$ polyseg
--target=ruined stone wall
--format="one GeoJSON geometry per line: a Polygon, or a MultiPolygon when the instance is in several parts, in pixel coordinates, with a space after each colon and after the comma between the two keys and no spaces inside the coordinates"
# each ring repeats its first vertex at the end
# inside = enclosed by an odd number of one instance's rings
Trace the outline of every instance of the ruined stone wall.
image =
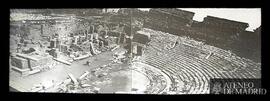
{"type": "Polygon", "coordinates": [[[246,31],[245,29],[249,26],[248,25],[247,23],[233,21],[225,19],[217,18],[209,16],[205,18],[203,22],[197,22],[192,25],[192,30],[196,33],[202,33],[197,35],[193,36],[195,38],[201,36],[202,39],[205,40],[206,44],[212,45],[223,49],[230,50],[234,52],[238,55],[242,57],[248,58],[258,62],[260,61],[260,50],[261,52],[260,45],[260,35],[255,32],[246,31]]]}
{"type": "Polygon", "coordinates": [[[194,13],[189,12],[176,9],[150,9],[149,14],[148,12],[147,17],[145,20],[144,26],[148,28],[151,28],[157,30],[166,32],[173,33],[177,35],[185,34],[184,30],[191,26],[193,20],[192,19],[194,15],[194,13]]]}

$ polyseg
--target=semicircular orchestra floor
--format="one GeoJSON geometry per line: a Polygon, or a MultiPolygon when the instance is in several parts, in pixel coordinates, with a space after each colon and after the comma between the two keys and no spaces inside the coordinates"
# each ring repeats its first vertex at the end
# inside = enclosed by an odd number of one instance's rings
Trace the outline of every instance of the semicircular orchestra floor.
{"type": "Polygon", "coordinates": [[[168,90],[168,86],[170,83],[169,78],[163,73],[159,70],[149,65],[143,63],[137,62],[135,62],[131,64],[133,65],[129,65],[129,68],[109,73],[106,77],[109,78],[107,83],[103,82],[104,83],[101,82],[96,84],[97,87],[101,88],[99,92],[102,93],[119,93],[138,94],[158,94],[164,92],[167,88],[168,90]]]}

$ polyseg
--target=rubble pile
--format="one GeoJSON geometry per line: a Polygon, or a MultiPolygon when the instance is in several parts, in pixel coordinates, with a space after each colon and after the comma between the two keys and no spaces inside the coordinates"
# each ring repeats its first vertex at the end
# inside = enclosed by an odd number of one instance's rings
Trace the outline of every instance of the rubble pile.
{"type": "Polygon", "coordinates": [[[128,51],[120,51],[116,52],[113,56],[114,59],[112,61],[116,63],[122,63],[128,60],[126,56],[125,56],[127,52],[128,51]]]}
{"type": "Polygon", "coordinates": [[[31,88],[32,93],[33,92],[50,92],[67,93],[98,93],[98,92],[100,88],[98,88],[94,86],[87,83],[88,78],[90,78],[87,76],[90,76],[90,72],[86,71],[78,78],[75,78],[72,74],[68,74],[68,78],[65,80],[60,82],[56,82],[53,80],[45,83],[41,83],[36,85],[35,84],[33,88],[31,88]]]}

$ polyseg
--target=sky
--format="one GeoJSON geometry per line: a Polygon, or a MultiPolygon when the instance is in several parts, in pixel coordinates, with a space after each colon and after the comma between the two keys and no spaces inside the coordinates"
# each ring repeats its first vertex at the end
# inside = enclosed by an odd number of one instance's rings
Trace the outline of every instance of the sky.
{"type": "MultiPolygon", "coordinates": [[[[203,21],[203,18],[207,16],[208,15],[217,17],[222,18],[223,18],[236,21],[245,22],[249,24],[249,27],[245,30],[251,31],[255,30],[257,28],[261,25],[261,9],[259,8],[178,8],[180,9],[188,11],[194,12],[195,14],[193,18],[193,20],[199,21],[203,21]]],[[[147,8],[143,8],[140,10],[150,10],[147,8]]]]}

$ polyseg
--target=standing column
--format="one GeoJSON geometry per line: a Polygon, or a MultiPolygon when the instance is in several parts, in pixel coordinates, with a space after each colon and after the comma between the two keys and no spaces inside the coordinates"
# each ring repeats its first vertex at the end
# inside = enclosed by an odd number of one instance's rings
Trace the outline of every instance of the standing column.
{"type": "Polygon", "coordinates": [[[43,35],[43,24],[41,24],[41,35],[43,35]]]}
{"type": "Polygon", "coordinates": [[[121,38],[121,32],[120,32],[118,37],[117,44],[120,44],[121,40],[120,42],[121,38]]]}
{"type": "Polygon", "coordinates": [[[92,31],[93,34],[95,29],[94,25],[91,25],[92,31]]]}
{"type": "Polygon", "coordinates": [[[132,49],[133,47],[132,52],[132,54],[137,54],[137,50],[138,46],[134,44],[132,44],[132,49]]]}
{"type": "Polygon", "coordinates": [[[90,41],[93,42],[93,37],[94,37],[93,33],[91,34],[90,35],[90,41]]]}

